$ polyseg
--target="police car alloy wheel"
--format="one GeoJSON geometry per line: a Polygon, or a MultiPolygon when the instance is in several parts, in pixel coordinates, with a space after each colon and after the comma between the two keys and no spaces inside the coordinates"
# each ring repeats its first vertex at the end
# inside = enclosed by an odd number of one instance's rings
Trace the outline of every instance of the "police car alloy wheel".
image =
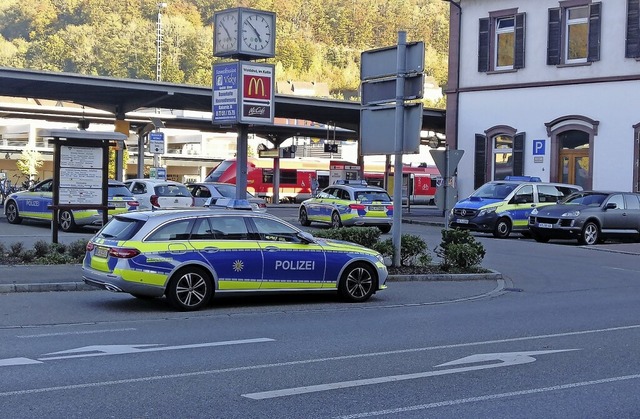
{"type": "Polygon", "coordinates": [[[18,216],[18,210],[16,204],[12,201],[7,204],[6,209],[6,215],[7,221],[11,224],[17,224],[21,223],[22,219],[22,218],[18,216]]]}
{"type": "Polygon", "coordinates": [[[376,285],[375,273],[373,271],[369,266],[362,263],[355,263],[355,264],[348,266],[343,273],[339,286],[339,291],[341,296],[346,299],[353,302],[363,302],[369,299],[374,292],[376,285]]]}
{"type": "Polygon", "coordinates": [[[213,284],[211,279],[205,271],[198,268],[193,267],[180,270],[173,275],[167,287],[166,294],[170,303],[179,310],[186,311],[198,310],[209,302],[213,293],[213,284]]]}
{"type": "Polygon", "coordinates": [[[75,223],[72,212],[69,210],[64,210],[59,213],[59,221],[60,227],[64,232],[68,232],[74,230],[76,226],[75,223]]]}
{"type": "Polygon", "coordinates": [[[312,224],[311,223],[308,218],[307,212],[305,207],[303,207],[300,209],[299,220],[301,225],[304,226],[309,226],[312,224]]]}
{"type": "Polygon", "coordinates": [[[334,211],[332,214],[331,219],[331,224],[332,228],[338,228],[342,227],[342,224],[341,219],[339,213],[334,211]]]}

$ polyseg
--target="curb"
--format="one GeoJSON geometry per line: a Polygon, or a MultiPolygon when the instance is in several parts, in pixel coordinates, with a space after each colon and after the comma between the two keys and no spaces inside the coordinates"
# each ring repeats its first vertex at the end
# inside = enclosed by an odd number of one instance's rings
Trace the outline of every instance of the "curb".
{"type": "Polygon", "coordinates": [[[423,274],[401,275],[388,275],[387,281],[395,282],[412,281],[457,281],[480,280],[500,280],[504,278],[501,273],[490,269],[490,272],[484,273],[458,274],[423,274]]]}
{"type": "Polygon", "coordinates": [[[436,221],[427,221],[411,219],[402,219],[402,223],[404,224],[408,224],[425,225],[430,226],[443,227],[445,226],[444,222],[436,221]]]}
{"type": "Polygon", "coordinates": [[[13,284],[0,284],[0,293],[6,293],[35,292],[69,291],[81,291],[98,290],[98,288],[92,287],[83,283],[77,282],[68,282],[64,283],[49,283],[13,284]]]}

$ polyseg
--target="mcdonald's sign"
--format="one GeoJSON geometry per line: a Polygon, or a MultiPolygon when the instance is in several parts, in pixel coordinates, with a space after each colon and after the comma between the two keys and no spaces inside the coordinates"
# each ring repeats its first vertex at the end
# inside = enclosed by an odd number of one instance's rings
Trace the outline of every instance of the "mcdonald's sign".
{"type": "Polygon", "coordinates": [[[271,79],[267,77],[251,76],[245,76],[244,80],[245,86],[245,99],[250,99],[269,100],[271,93],[271,79]]]}
{"type": "Polygon", "coordinates": [[[273,65],[267,64],[247,63],[243,62],[241,65],[241,105],[240,122],[245,123],[274,124],[274,77],[275,69],[273,65]]]}

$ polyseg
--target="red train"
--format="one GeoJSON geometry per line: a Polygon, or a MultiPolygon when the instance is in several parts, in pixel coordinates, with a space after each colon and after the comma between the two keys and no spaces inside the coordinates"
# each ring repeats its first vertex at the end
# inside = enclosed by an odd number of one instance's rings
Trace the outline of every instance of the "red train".
{"type": "MultiPolygon", "coordinates": [[[[311,197],[310,181],[312,177],[317,177],[320,189],[330,185],[330,167],[335,168],[341,165],[353,165],[353,163],[338,161],[299,159],[280,159],[280,181],[279,196],[281,201],[298,202],[311,197]]],[[[434,166],[419,167],[403,166],[403,197],[408,197],[411,204],[433,204],[436,188],[436,184],[440,176],[438,169],[434,166]]],[[[262,197],[270,201],[273,194],[273,159],[263,159],[249,158],[247,173],[247,190],[257,196],[262,197]]],[[[229,159],[223,161],[209,173],[205,181],[236,183],[236,159],[229,159]]],[[[382,187],[384,182],[384,164],[365,164],[364,177],[368,184],[382,187]]],[[[389,181],[389,193],[393,193],[393,167],[389,181]]]]}

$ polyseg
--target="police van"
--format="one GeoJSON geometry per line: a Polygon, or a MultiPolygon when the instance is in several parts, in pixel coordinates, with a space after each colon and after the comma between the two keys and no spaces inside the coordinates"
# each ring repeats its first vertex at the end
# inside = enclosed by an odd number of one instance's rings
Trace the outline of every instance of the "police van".
{"type": "Polygon", "coordinates": [[[513,232],[518,232],[524,235],[528,235],[528,217],[533,209],[556,203],[573,192],[583,189],[579,186],[570,184],[541,182],[541,178],[524,176],[509,176],[502,180],[492,181],[484,184],[468,197],[456,203],[449,216],[449,227],[493,234],[496,238],[506,238],[513,232]]]}

